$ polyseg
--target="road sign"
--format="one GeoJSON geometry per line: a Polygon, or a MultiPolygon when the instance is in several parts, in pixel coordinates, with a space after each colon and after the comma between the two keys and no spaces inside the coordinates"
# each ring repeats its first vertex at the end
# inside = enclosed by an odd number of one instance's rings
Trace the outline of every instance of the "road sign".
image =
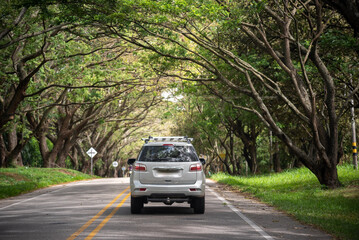
{"type": "Polygon", "coordinates": [[[126,169],[127,168],[123,166],[122,169],[122,171],[125,171],[126,169]]]}
{"type": "Polygon", "coordinates": [[[118,162],[114,161],[112,164],[112,166],[116,168],[117,166],[118,168],[118,162]]]}
{"type": "Polygon", "coordinates": [[[91,147],[86,153],[90,156],[91,160],[91,175],[93,175],[93,158],[97,153],[97,151],[93,148],[91,147]]]}
{"type": "Polygon", "coordinates": [[[92,158],[97,154],[97,151],[93,148],[91,147],[86,153],[92,158]]]}

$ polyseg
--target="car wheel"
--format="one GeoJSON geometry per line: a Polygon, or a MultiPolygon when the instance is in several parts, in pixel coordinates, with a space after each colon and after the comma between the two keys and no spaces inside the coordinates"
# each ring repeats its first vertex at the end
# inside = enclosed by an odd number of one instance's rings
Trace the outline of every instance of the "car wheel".
{"type": "Polygon", "coordinates": [[[131,195],[131,212],[132,214],[136,214],[140,213],[142,208],[143,208],[144,204],[142,197],[137,197],[139,198],[133,197],[131,195]]]}
{"type": "Polygon", "coordinates": [[[201,197],[197,198],[193,198],[191,205],[191,207],[193,207],[195,215],[196,214],[203,214],[205,211],[205,197],[201,197]]]}

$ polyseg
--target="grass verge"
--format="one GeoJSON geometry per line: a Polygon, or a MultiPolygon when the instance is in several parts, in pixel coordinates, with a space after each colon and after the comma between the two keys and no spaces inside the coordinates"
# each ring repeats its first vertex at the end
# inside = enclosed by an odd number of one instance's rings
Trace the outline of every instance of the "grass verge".
{"type": "Polygon", "coordinates": [[[91,176],[74,170],[57,168],[32,168],[20,167],[18,168],[0,168],[0,199],[6,198],[28,192],[38,189],[62,183],[71,182],[81,180],[90,179],[95,178],[91,176]]]}
{"type": "Polygon", "coordinates": [[[267,203],[294,216],[298,220],[305,223],[314,225],[335,236],[340,239],[358,239],[359,233],[359,171],[355,171],[351,165],[338,166],[339,178],[344,187],[333,190],[324,190],[320,185],[317,179],[308,169],[304,168],[274,174],[266,175],[245,177],[239,176],[231,176],[221,173],[216,174],[211,177],[215,181],[232,186],[244,192],[251,193],[262,201],[267,203]]]}

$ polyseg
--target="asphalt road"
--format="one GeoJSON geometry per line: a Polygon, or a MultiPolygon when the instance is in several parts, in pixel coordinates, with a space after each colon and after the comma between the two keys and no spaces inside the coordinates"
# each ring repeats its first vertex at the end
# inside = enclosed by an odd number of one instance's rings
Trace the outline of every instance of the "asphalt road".
{"type": "MultiPolygon", "coordinates": [[[[194,214],[188,204],[175,204],[168,206],[161,203],[151,203],[146,205],[141,214],[131,215],[130,211],[129,186],[128,179],[100,179],[57,186],[15,198],[0,201],[0,240],[10,239],[23,240],[89,239],[218,239],[282,239],[278,233],[272,235],[267,231],[275,233],[275,229],[265,229],[246,216],[230,203],[219,195],[212,187],[207,189],[206,196],[206,211],[203,215],[194,214]]],[[[323,239],[330,239],[324,235],[323,239]]]]}

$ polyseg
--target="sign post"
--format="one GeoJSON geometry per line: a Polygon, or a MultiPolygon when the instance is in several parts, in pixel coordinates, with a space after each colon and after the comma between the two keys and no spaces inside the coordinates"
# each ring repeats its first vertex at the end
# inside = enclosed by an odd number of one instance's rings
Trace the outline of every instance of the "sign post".
{"type": "Polygon", "coordinates": [[[124,165],[122,168],[122,173],[123,175],[121,176],[126,177],[124,175],[126,168],[124,165]]]}
{"type": "Polygon", "coordinates": [[[86,153],[90,156],[91,160],[91,175],[93,175],[93,158],[97,153],[97,151],[93,148],[91,147],[86,153]]]}
{"type": "Polygon", "coordinates": [[[118,170],[117,172],[118,162],[116,161],[115,160],[112,164],[112,165],[114,168],[114,177],[117,178],[118,176],[118,170]]]}

